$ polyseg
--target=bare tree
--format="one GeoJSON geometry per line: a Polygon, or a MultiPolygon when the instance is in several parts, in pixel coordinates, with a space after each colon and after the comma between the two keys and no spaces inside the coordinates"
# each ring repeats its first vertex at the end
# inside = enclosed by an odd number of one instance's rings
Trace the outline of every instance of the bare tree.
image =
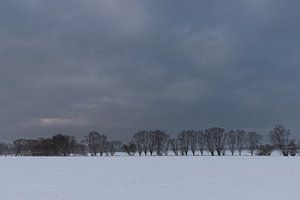
{"type": "Polygon", "coordinates": [[[123,145],[123,149],[129,156],[133,156],[136,152],[136,145],[133,143],[128,143],[130,144],[125,144],[123,145]]]}
{"type": "Polygon", "coordinates": [[[199,140],[198,132],[194,131],[189,131],[190,143],[190,148],[192,152],[193,156],[194,156],[197,150],[198,146],[198,138],[199,140]]]}
{"type": "Polygon", "coordinates": [[[236,139],[236,147],[238,151],[239,155],[240,157],[242,153],[242,151],[245,147],[246,141],[246,132],[243,130],[238,130],[240,129],[236,130],[235,129],[236,139]]]}
{"type": "Polygon", "coordinates": [[[215,143],[216,149],[218,156],[221,156],[223,152],[224,155],[225,154],[224,151],[225,146],[226,142],[226,139],[227,135],[224,129],[223,128],[215,127],[216,128],[212,128],[212,132],[214,136],[215,143]]]}
{"type": "Polygon", "coordinates": [[[147,153],[149,149],[149,144],[150,140],[149,133],[150,132],[144,131],[143,136],[144,136],[144,140],[143,143],[144,141],[142,148],[145,156],[147,156],[147,153]]]}
{"type": "Polygon", "coordinates": [[[270,133],[270,139],[272,143],[274,146],[279,148],[284,156],[288,156],[289,154],[288,147],[291,141],[290,136],[291,135],[290,130],[286,129],[285,128],[283,125],[276,125],[270,133]]]}
{"type": "Polygon", "coordinates": [[[235,151],[236,151],[236,145],[237,141],[236,136],[236,132],[232,130],[231,129],[228,133],[227,137],[227,141],[228,147],[230,151],[232,156],[233,156],[235,151]]]}
{"type": "Polygon", "coordinates": [[[65,135],[59,134],[52,136],[52,141],[54,148],[54,152],[55,156],[65,156],[70,155],[70,154],[75,152],[75,147],[76,149],[77,142],[74,136],[65,135]]]}
{"type": "Polygon", "coordinates": [[[141,156],[143,151],[144,152],[146,156],[147,152],[148,146],[148,132],[146,131],[139,131],[138,133],[134,134],[133,139],[132,137],[132,142],[136,144],[136,147],[139,155],[141,156]]]}
{"type": "Polygon", "coordinates": [[[54,151],[54,147],[53,142],[51,138],[40,138],[39,140],[38,138],[38,143],[37,152],[39,152],[38,155],[43,156],[53,156],[55,155],[54,151]]]}
{"type": "Polygon", "coordinates": [[[13,143],[15,150],[16,155],[20,156],[21,155],[22,155],[25,150],[26,140],[24,139],[18,139],[13,142],[13,143]]]}
{"type": "Polygon", "coordinates": [[[171,139],[169,135],[167,134],[165,138],[164,137],[163,146],[163,153],[166,157],[168,154],[170,149],[171,143],[171,139]]]}
{"type": "Polygon", "coordinates": [[[207,147],[212,157],[213,156],[215,155],[215,142],[212,128],[208,128],[210,129],[206,129],[205,132],[205,138],[207,147]]]}
{"type": "Polygon", "coordinates": [[[87,154],[87,149],[86,140],[83,139],[83,141],[82,139],[78,145],[78,151],[81,155],[86,156],[87,154]]]}
{"type": "Polygon", "coordinates": [[[149,131],[149,150],[151,155],[153,155],[153,151],[156,151],[156,153],[159,157],[160,156],[163,154],[163,148],[165,144],[164,144],[169,136],[163,131],[159,130],[149,131]]]}
{"type": "Polygon", "coordinates": [[[117,151],[119,150],[122,143],[119,141],[111,141],[107,142],[107,150],[111,156],[114,156],[116,152],[117,151]]]}
{"type": "Polygon", "coordinates": [[[180,143],[180,147],[181,155],[188,155],[189,147],[190,147],[191,131],[187,130],[189,131],[183,131],[178,135],[178,139],[180,143]]]}
{"type": "Polygon", "coordinates": [[[201,131],[197,131],[197,139],[198,147],[200,151],[201,155],[203,155],[205,146],[206,144],[205,136],[204,132],[200,130],[201,131]]]}
{"type": "Polygon", "coordinates": [[[297,146],[294,140],[293,140],[289,143],[288,150],[290,155],[292,156],[296,156],[297,152],[297,146]]]}
{"type": "Polygon", "coordinates": [[[7,155],[9,152],[9,148],[8,144],[2,143],[0,143],[0,155],[7,155]]]}
{"type": "Polygon", "coordinates": [[[102,156],[105,151],[106,151],[107,147],[107,136],[103,134],[100,134],[99,141],[100,156],[102,156]]]}
{"type": "Polygon", "coordinates": [[[212,156],[213,154],[214,156],[214,151],[216,150],[218,155],[221,156],[223,152],[224,155],[224,151],[226,139],[226,134],[224,129],[222,128],[216,127],[212,127],[214,128],[210,128],[205,131],[207,144],[209,150],[212,156]]]}
{"type": "Polygon", "coordinates": [[[180,146],[178,139],[176,138],[174,138],[170,140],[170,142],[171,148],[175,156],[178,156],[179,148],[179,144],[180,146]]]}
{"type": "Polygon", "coordinates": [[[154,151],[155,151],[156,147],[156,136],[154,131],[150,131],[149,133],[148,131],[148,140],[149,138],[148,145],[149,151],[151,156],[152,156],[154,151]]]}
{"type": "Polygon", "coordinates": [[[263,137],[255,132],[248,132],[247,137],[247,145],[250,151],[252,157],[254,154],[254,150],[256,150],[257,149],[262,138],[263,137]]]}
{"type": "Polygon", "coordinates": [[[95,156],[98,154],[99,152],[101,157],[106,150],[107,144],[107,136],[103,134],[99,134],[99,133],[95,131],[91,131],[86,137],[85,135],[85,139],[88,145],[89,150],[92,155],[95,156]]]}
{"type": "Polygon", "coordinates": [[[155,132],[156,140],[156,149],[157,155],[161,156],[162,154],[164,143],[165,141],[166,143],[166,138],[169,137],[164,131],[156,130],[157,131],[153,131],[155,132]]]}
{"type": "Polygon", "coordinates": [[[90,132],[86,137],[85,135],[85,140],[87,144],[89,151],[90,152],[92,156],[96,156],[99,151],[99,143],[98,139],[99,137],[99,133],[95,132],[97,131],[94,131],[90,132]]]}

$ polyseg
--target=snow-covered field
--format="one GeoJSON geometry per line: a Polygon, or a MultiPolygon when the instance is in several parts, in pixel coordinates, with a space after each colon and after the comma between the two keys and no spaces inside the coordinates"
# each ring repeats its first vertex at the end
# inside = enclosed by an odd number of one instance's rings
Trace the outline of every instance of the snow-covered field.
{"type": "Polygon", "coordinates": [[[300,157],[259,157],[239,156],[211,157],[206,156],[186,157],[133,157],[118,156],[114,157],[67,157],[63,158],[29,157],[0,157],[0,200],[92,200],[96,199],[111,200],[143,200],[178,199],[183,200],[187,199],[224,200],[241,200],[268,199],[273,200],[296,199],[300,198],[300,157]]]}

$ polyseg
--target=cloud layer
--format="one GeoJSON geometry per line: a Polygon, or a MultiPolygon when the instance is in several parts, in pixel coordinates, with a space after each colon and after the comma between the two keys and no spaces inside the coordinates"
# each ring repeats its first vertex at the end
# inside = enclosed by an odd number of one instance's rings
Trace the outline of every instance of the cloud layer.
{"type": "Polygon", "coordinates": [[[130,134],[141,129],[161,128],[171,133],[176,133],[186,128],[199,129],[217,125],[227,128],[243,128],[266,133],[276,123],[284,123],[296,134],[300,129],[298,122],[300,118],[299,65],[300,43],[299,13],[297,9],[300,5],[300,1],[260,0],[200,1],[195,0],[187,1],[174,0],[160,1],[120,0],[86,1],[76,0],[72,1],[56,0],[51,1],[33,0],[15,1],[6,0],[0,2],[0,108],[1,140],[11,140],[18,137],[28,137],[47,136],[57,133],[66,133],[81,136],[93,129],[108,134],[110,138],[126,139],[130,134]]]}

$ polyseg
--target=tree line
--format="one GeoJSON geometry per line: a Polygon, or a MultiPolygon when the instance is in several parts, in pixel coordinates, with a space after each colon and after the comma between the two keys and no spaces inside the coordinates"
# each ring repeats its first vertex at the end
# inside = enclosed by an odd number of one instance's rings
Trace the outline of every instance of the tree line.
{"type": "Polygon", "coordinates": [[[225,131],[225,129],[218,127],[214,127],[203,130],[186,130],[173,137],[161,130],[139,131],[133,135],[130,142],[124,144],[120,141],[110,141],[105,134],[101,134],[95,131],[90,132],[79,141],[73,136],[58,134],[48,138],[28,139],[17,139],[10,144],[0,143],[0,155],[31,156],[68,156],[72,155],[93,156],[114,156],[116,152],[124,152],[130,156],[137,155],[151,156],[155,155],[160,156],[172,154],[176,156],[201,155],[222,156],[226,154],[237,155],[241,156],[243,151],[248,151],[250,155],[269,156],[274,149],[278,150],[285,156],[296,156],[298,148],[295,139],[291,138],[291,132],[282,125],[277,125],[269,132],[269,143],[262,143],[262,135],[252,131],[248,132],[239,129],[235,130],[225,131]]]}

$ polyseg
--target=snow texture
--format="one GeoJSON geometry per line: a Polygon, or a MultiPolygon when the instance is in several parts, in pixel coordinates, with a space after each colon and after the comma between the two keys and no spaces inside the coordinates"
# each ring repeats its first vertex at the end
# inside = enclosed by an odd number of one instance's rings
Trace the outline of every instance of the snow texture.
{"type": "Polygon", "coordinates": [[[217,157],[203,156],[177,157],[173,156],[165,157],[135,157],[117,156],[113,157],[50,157],[0,157],[0,164],[0,200],[90,200],[94,199],[113,200],[167,200],[186,199],[197,200],[201,199],[210,200],[241,200],[270,199],[274,200],[295,199],[300,198],[300,175],[299,171],[300,157],[267,157],[233,156],[217,157]]]}

